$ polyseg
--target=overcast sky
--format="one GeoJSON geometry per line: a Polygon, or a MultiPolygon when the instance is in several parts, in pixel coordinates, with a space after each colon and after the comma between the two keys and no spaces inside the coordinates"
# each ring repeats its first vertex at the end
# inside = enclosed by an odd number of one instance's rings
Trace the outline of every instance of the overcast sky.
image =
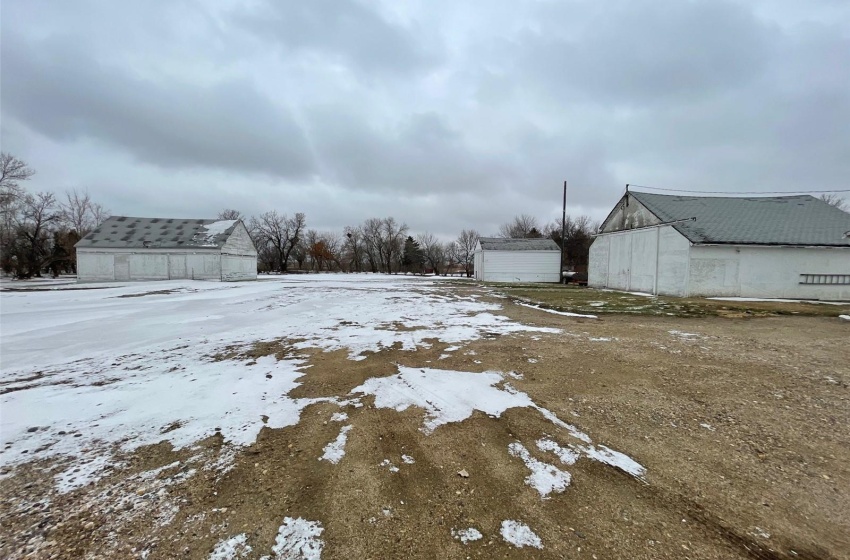
{"type": "Polygon", "coordinates": [[[38,171],[28,188],[42,190],[86,189],[115,214],[156,217],[213,217],[222,207],[236,208],[248,216],[270,209],[306,212],[310,228],[339,229],[371,217],[392,215],[416,231],[428,230],[449,237],[469,226],[490,234],[516,213],[529,213],[547,222],[560,214],[562,181],[569,180],[568,211],[603,219],[627,184],[729,191],[770,191],[848,188],[850,173],[850,3],[846,0],[477,1],[437,0],[366,2],[354,0],[151,1],[1,0],[2,149],[25,160],[38,171]]]}

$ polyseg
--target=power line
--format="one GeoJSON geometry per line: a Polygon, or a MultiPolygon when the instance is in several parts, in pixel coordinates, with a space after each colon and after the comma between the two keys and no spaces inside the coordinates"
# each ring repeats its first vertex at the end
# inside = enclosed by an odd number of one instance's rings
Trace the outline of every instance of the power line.
{"type": "Polygon", "coordinates": [[[661,191],[670,192],[705,194],[747,195],[754,194],[809,194],[832,193],[849,193],[850,189],[826,190],[803,190],[781,191],[750,191],[740,192],[718,191],[692,190],[663,188],[632,184],[628,184],[627,189],[631,187],[661,191]]]}

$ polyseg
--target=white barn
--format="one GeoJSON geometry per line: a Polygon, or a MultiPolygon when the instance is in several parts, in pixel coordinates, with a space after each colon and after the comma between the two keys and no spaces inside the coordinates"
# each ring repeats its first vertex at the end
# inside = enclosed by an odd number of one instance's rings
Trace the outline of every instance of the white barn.
{"type": "Polygon", "coordinates": [[[78,282],[105,281],[194,279],[231,281],[257,279],[257,251],[242,220],[140,218],[120,216],[112,216],[76,244],[78,282]]]}
{"type": "Polygon", "coordinates": [[[812,196],[752,197],[696,197],[627,192],[604,221],[590,249],[589,286],[679,296],[711,296],[840,300],[850,300],[850,215],[812,196]]]}
{"type": "Polygon", "coordinates": [[[477,245],[474,255],[474,276],[476,280],[499,282],[560,282],[560,251],[558,246],[552,239],[519,239],[489,238],[481,237],[477,245]]]}

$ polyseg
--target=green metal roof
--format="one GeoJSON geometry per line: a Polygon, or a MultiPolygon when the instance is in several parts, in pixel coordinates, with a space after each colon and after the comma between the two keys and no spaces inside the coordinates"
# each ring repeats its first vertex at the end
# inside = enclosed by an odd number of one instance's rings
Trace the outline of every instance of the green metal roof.
{"type": "Polygon", "coordinates": [[[850,214],[809,195],[770,197],[702,197],[654,194],[630,191],[630,194],[663,222],[695,217],[696,221],[677,224],[673,226],[693,243],[823,246],[850,246],[850,214]]]}

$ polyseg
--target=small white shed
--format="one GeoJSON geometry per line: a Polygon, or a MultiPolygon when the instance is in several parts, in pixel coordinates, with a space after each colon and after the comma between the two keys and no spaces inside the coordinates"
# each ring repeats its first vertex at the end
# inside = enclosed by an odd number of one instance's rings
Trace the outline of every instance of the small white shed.
{"type": "Polygon", "coordinates": [[[850,300],[850,215],[812,196],[748,197],[696,197],[627,192],[603,223],[590,249],[589,286],[681,296],[705,296],[839,300],[850,300]]]}
{"type": "Polygon", "coordinates": [[[474,276],[476,280],[499,282],[560,282],[560,251],[558,245],[551,239],[482,238],[479,241],[474,254],[474,276]]]}
{"type": "Polygon", "coordinates": [[[142,218],[119,216],[112,216],[76,244],[78,282],[105,281],[195,279],[231,281],[257,279],[257,251],[246,228],[240,220],[142,218]]]}

